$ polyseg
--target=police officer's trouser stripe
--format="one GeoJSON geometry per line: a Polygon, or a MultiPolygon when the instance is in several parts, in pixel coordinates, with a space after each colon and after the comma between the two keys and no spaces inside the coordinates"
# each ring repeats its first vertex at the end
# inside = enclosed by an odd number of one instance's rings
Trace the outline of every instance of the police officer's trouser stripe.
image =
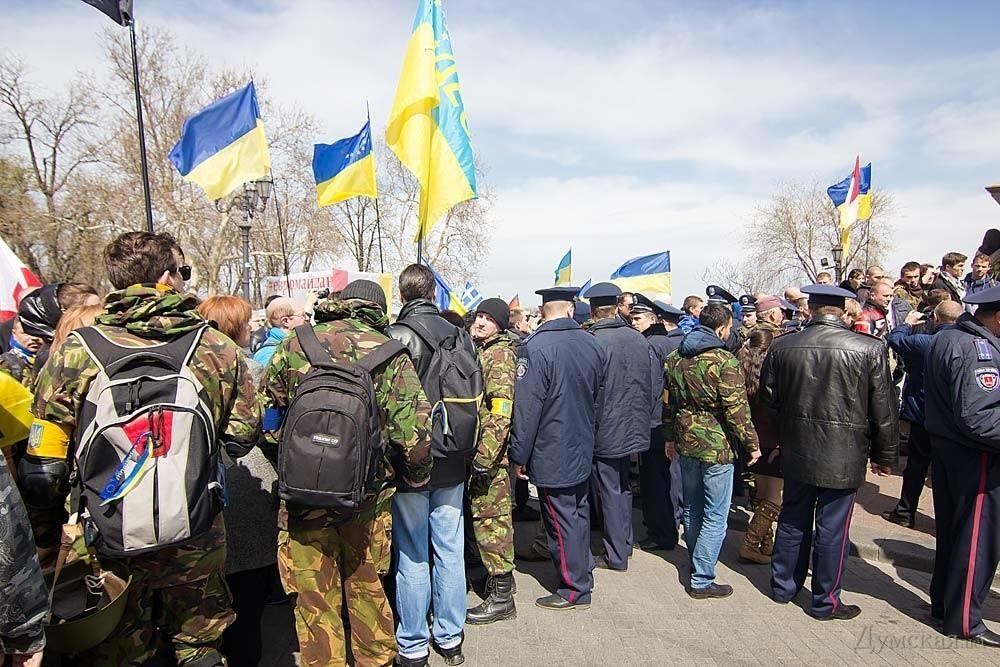
{"type": "Polygon", "coordinates": [[[569,575],[565,546],[561,529],[558,522],[556,513],[550,495],[545,493],[545,498],[546,508],[548,512],[556,535],[559,554],[559,566],[563,582],[569,592],[568,602],[575,602],[577,594],[575,591],[571,590],[573,582],[569,575]]]}
{"type": "Polygon", "coordinates": [[[980,527],[986,488],[988,456],[984,451],[981,455],[981,464],[980,479],[975,502],[969,552],[963,603],[963,635],[967,637],[970,635],[971,618],[971,604],[975,579],[977,556],[979,545],[980,527]]]}
{"type": "Polygon", "coordinates": [[[828,598],[835,613],[838,608],[840,603],[837,593],[840,588],[843,571],[846,560],[846,552],[849,542],[849,533],[857,494],[856,493],[851,496],[850,507],[844,526],[840,556],[837,572],[833,585],[828,595],[828,598]]]}

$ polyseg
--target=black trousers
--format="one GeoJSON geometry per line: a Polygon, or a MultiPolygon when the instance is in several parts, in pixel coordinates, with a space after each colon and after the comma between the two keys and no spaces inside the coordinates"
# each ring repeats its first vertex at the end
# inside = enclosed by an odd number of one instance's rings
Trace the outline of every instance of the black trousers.
{"type": "Polygon", "coordinates": [[[271,570],[277,571],[277,564],[273,565],[226,575],[226,579],[233,598],[233,607],[236,614],[236,621],[224,631],[223,638],[222,651],[229,664],[253,667],[259,664],[262,653],[262,639],[261,620],[265,604],[270,592],[271,570]]]}
{"type": "Polygon", "coordinates": [[[564,488],[539,488],[543,522],[547,535],[549,548],[560,582],[556,593],[572,603],[589,604],[591,600],[594,560],[590,550],[590,525],[588,491],[588,480],[572,487],[564,488]]]}
{"type": "Polygon", "coordinates": [[[591,483],[599,499],[603,511],[602,538],[606,560],[610,567],[621,570],[627,569],[628,555],[632,548],[633,538],[632,515],[632,496],[629,478],[630,458],[626,456],[617,458],[594,458],[591,483]]]}
{"type": "Polygon", "coordinates": [[[897,515],[911,519],[917,511],[919,499],[924,487],[931,464],[930,437],[923,425],[915,422],[910,422],[907,462],[903,474],[901,495],[898,503],[894,511],[897,515]]]}
{"type": "Polygon", "coordinates": [[[810,485],[785,477],[782,508],[778,520],[772,556],[772,589],[775,599],[791,600],[803,586],[812,556],[812,598],[811,611],[814,616],[826,616],[834,612],[840,605],[841,584],[850,548],[849,530],[857,489],[832,489],[810,485]]]}
{"type": "Polygon", "coordinates": [[[518,478],[514,478],[514,508],[521,508],[526,507],[530,497],[530,493],[528,480],[518,478]]]}
{"type": "Polygon", "coordinates": [[[932,615],[943,620],[944,634],[965,637],[977,636],[986,630],[982,617],[982,605],[987,596],[1000,559],[1000,455],[981,452],[932,437],[932,455],[934,470],[933,492],[936,528],[936,559],[930,589],[932,615]]]}
{"type": "Polygon", "coordinates": [[[641,454],[639,465],[642,513],[647,532],[647,537],[662,546],[671,547],[676,546],[678,538],[673,506],[670,495],[671,489],[670,462],[665,455],[663,426],[651,430],[651,445],[649,450],[641,454]]]}

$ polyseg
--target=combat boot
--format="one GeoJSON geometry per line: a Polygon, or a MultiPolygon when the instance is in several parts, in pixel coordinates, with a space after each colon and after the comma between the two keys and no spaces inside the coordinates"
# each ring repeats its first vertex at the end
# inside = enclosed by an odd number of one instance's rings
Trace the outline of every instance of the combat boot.
{"type": "Polygon", "coordinates": [[[516,612],[513,596],[513,573],[509,572],[498,576],[490,576],[487,585],[488,596],[481,604],[467,611],[466,622],[473,625],[482,625],[514,617],[516,612]]]}
{"type": "Polygon", "coordinates": [[[761,541],[761,551],[768,556],[772,556],[774,540],[774,524],[778,519],[780,512],[780,506],[770,501],[761,501],[758,511],[764,514],[768,521],[768,528],[761,541]]]}
{"type": "Polygon", "coordinates": [[[771,524],[762,511],[756,511],[750,521],[739,550],[740,561],[761,564],[771,563],[771,556],[763,553],[761,545],[771,524]]]}

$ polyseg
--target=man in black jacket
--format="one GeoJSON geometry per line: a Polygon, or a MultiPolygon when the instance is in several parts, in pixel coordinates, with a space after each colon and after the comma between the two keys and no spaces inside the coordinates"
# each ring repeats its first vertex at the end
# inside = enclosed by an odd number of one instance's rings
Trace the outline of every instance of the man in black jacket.
{"type": "Polygon", "coordinates": [[[853,333],[843,321],[845,300],[852,296],[847,290],[825,285],[808,285],[801,290],[809,295],[809,307],[812,317],[801,332],[776,338],[770,347],[761,372],[761,389],[771,408],[777,411],[784,483],[784,497],[772,554],[772,588],[774,601],[787,604],[803,587],[812,546],[812,615],[819,620],[847,620],[861,614],[859,606],[843,604],[840,595],[849,546],[849,527],[856,494],[864,478],[869,458],[873,474],[888,476],[897,460],[898,432],[897,413],[885,345],[873,337],[853,333]]]}
{"type": "Polygon", "coordinates": [[[987,596],[1000,558],[1000,389],[1000,286],[965,297],[966,303],[978,305],[975,315],[961,314],[953,328],[936,334],[925,359],[924,378],[925,402],[925,428],[930,433],[937,550],[930,590],[932,616],[942,621],[945,634],[991,646],[1000,647],[1000,635],[984,625],[981,608],[987,596]]]}
{"type": "Polygon", "coordinates": [[[653,411],[663,414],[660,400],[653,401],[654,374],[659,375],[658,382],[662,385],[662,370],[658,374],[654,360],[659,358],[642,335],[619,316],[620,288],[611,283],[598,283],[590,288],[587,293],[594,323],[589,329],[604,352],[604,390],[594,453],[592,481],[602,508],[604,557],[597,559],[597,568],[626,571],[633,542],[632,517],[632,497],[629,475],[630,455],[648,450],[650,445],[649,430],[653,411]]]}
{"type": "MultiPolygon", "coordinates": [[[[432,639],[451,665],[461,657],[462,631],[466,616],[463,501],[468,456],[434,451],[434,462],[429,485],[418,490],[410,489],[401,477],[393,501],[393,522],[394,548],[397,554],[397,608],[401,621],[397,634],[401,649],[416,654],[432,639]],[[428,627],[426,620],[432,597],[434,601],[434,628],[428,627]],[[435,545],[433,572],[428,571],[430,543],[435,545]],[[413,627],[420,627],[422,632],[408,634],[413,627]]],[[[405,268],[399,276],[399,289],[404,304],[395,323],[386,328],[386,335],[401,342],[407,347],[425,393],[437,379],[430,377],[431,361],[444,339],[456,333],[457,327],[442,318],[434,302],[436,283],[434,273],[426,266],[415,264],[405,268]]],[[[469,354],[475,359],[476,351],[470,337],[463,331],[458,339],[467,344],[469,354]]],[[[422,664],[401,655],[400,664],[422,664]]]]}

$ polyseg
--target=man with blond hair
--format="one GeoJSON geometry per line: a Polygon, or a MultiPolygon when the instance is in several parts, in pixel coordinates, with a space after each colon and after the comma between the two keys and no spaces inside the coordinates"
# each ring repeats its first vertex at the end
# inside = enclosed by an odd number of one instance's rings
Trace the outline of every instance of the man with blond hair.
{"type": "Polygon", "coordinates": [[[299,301],[290,297],[279,297],[272,300],[268,305],[265,312],[266,320],[269,326],[268,333],[261,345],[253,354],[253,359],[262,366],[266,367],[273,356],[278,345],[297,327],[308,323],[310,318],[306,315],[304,307],[299,301]]]}

